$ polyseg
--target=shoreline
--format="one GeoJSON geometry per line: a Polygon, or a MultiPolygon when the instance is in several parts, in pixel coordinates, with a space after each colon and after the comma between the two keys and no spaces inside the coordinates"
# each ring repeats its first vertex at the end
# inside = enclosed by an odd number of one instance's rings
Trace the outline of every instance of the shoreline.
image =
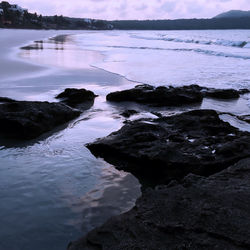
{"type": "MultiPolygon", "coordinates": [[[[12,29],[12,32],[2,40],[0,40],[0,46],[6,50],[6,53],[1,55],[4,61],[4,67],[0,67],[0,73],[2,77],[0,80],[0,90],[1,96],[5,96],[11,98],[19,100],[25,99],[30,100],[41,100],[55,101],[53,96],[60,91],[67,87],[75,87],[86,86],[85,83],[91,88],[91,84],[98,85],[111,85],[114,90],[118,87],[131,83],[131,87],[138,82],[129,80],[118,74],[97,68],[91,65],[91,60],[95,60],[96,57],[101,57],[97,60],[103,59],[101,53],[94,51],[83,50],[83,59],[85,55],[88,61],[78,64],[74,64],[72,68],[64,65],[58,65],[56,61],[52,64],[45,62],[47,61],[41,62],[37,61],[36,58],[29,57],[20,56],[20,53],[33,53],[37,51],[21,50],[20,48],[32,45],[37,41],[44,39],[45,43],[48,41],[55,41],[55,45],[58,42],[50,38],[61,37],[63,32],[64,31],[44,31],[47,33],[45,34],[39,31],[36,37],[28,29],[23,32],[28,33],[28,37],[23,35],[11,45],[11,52],[8,52],[9,43],[6,43],[8,39],[16,40],[12,37],[20,35],[15,33],[17,31],[12,29]],[[39,82],[44,81],[46,89],[50,90],[51,93],[47,92],[41,93],[41,90],[36,90],[35,81],[39,82]],[[24,90],[26,87],[27,93],[24,97],[20,98],[15,92],[14,87],[24,94],[24,90]],[[28,92],[37,92],[37,97],[34,96],[30,97],[28,92]],[[42,95],[47,97],[47,99],[42,96],[42,99],[38,96],[42,95]]],[[[54,51],[48,50],[47,53],[43,52],[45,59],[49,62],[49,60],[53,61],[53,57],[59,55],[55,54],[51,54],[54,51]],[[47,59],[46,54],[51,57],[47,59]]],[[[71,31],[70,33],[63,36],[69,36],[79,34],[80,31],[71,31]]],[[[69,60],[67,64],[71,64],[70,51],[67,53],[67,47],[63,53],[69,54],[69,60]]],[[[24,30],[16,30],[18,31],[22,33],[24,30]]],[[[61,60],[60,56],[57,60],[61,60]]],[[[100,87],[100,91],[104,91],[100,87]]]]}
{"type": "MultiPolygon", "coordinates": [[[[62,89],[66,87],[73,86],[85,87],[91,90],[95,89],[95,92],[100,95],[95,104],[94,111],[100,109],[99,114],[97,111],[97,117],[102,111],[107,111],[105,105],[108,105],[104,99],[104,96],[109,92],[113,91],[117,89],[121,89],[129,84],[131,84],[132,87],[134,83],[119,75],[111,72],[99,69],[98,71],[93,70],[92,73],[86,69],[86,71],[82,70],[75,70],[69,69],[67,70],[59,69],[56,76],[61,78],[54,78],[50,75],[47,75],[48,78],[44,78],[41,76],[40,82],[50,79],[51,83],[56,80],[58,82],[57,86],[54,82],[52,89],[50,83],[48,83],[48,89],[36,89],[37,95],[33,93],[29,94],[31,99],[36,99],[41,94],[40,90],[44,91],[44,96],[40,99],[50,99],[54,100],[55,93],[62,89]],[[108,91],[105,86],[105,81],[110,83],[108,91]],[[63,79],[65,80],[66,75],[68,77],[64,84],[60,81],[63,79]],[[95,79],[95,83],[90,83],[89,79],[95,79]],[[76,71],[79,74],[77,79],[79,82],[76,81],[76,71]],[[121,85],[116,86],[118,80],[121,82],[121,85]],[[70,84],[69,81],[74,81],[75,82],[70,84]],[[89,78],[85,79],[87,74],[89,78]],[[82,78],[85,77],[84,82],[82,78]],[[111,81],[112,83],[108,82],[111,81]]],[[[119,106],[111,105],[113,109],[105,114],[106,118],[111,118],[118,119],[114,116],[119,116],[119,106]]],[[[32,81],[39,79],[39,77],[33,77],[32,81]]],[[[119,118],[120,119],[118,123],[121,125],[123,120],[119,118]]],[[[115,131],[114,129],[110,128],[110,132],[115,131]]],[[[92,109],[89,114],[91,117],[91,114],[92,109]]],[[[123,218],[123,215],[118,216],[123,218]]],[[[140,201],[143,198],[139,198],[140,201]]],[[[134,107],[133,103],[131,106],[134,107]]],[[[213,103],[214,107],[216,105],[213,103]]],[[[27,78],[24,79],[27,81],[27,78]]],[[[25,88],[28,86],[24,86],[25,88]]],[[[124,109],[124,107],[121,108],[124,109]]]]}
{"type": "MultiPolygon", "coordinates": [[[[7,68],[6,76],[12,77],[0,80],[0,96],[5,96],[18,100],[56,102],[55,96],[61,91],[68,87],[95,89],[99,96],[91,109],[83,113],[79,119],[71,123],[65,128],[50,135],[47,139],[42,137],[28,143],[24,143],[15,147],[1,147],[0,156],[3,166],[0,171],[2,176],[6,176],[6,181],[1,182],[5,187],[0,194],[8,199],[0,208],[1,216],[6,218],[6,229],[0,233],[4,236],[8,235],[0,245],[4,249],[9,246],[18,247],[37,249],[45,244],[55,245],[56,249],[66,248],[68,242],[82,236],[83,210],[86,216],[83,230],[86,232],[103,222],[107,218],[127,210],[132,207],[140,188],[137,180],[130,174],[119,172],[110,165],[94,157],[83,145],[88,142],[111,132],[119,127],[123,121],[116,118],[114,108],[106,104],[104,100],[106,86],[114,90],[118,89],[123,85],[130,84],[125,79],[113,74],[94,69],[67,69],[61,68],[48,75],[46,71],[39,75],[33,75],[33,60],[30,64],[19,58],[12,64],[12,60],[8,58],[9,54],[5,53],[8,61],[8,65],[26,65],[25,71],[21,66],[20,74],[13,67],[7,68]],[[15,210],[15,206],[20,206],[20,213],[26,214],[32,209],[32,216],[28,215],[20,217],[15,210]],[[11,200],[8,196],[10,192],[17,193],[19,198],[11,200]],[[40,209],[40,202],[48,211],[44,214],[40,209]],[[43,234],[36,238],[37,231],[45,230],[43,234]],[[15,227],[11,226],[13,218],[16,218],[15,227]],[[30,243],[26,243],[29,237],[35,238],[30,243]],[[11,79],[16,72],[16,81],[11,79]],[[27,225],[23,222],[28,220],[32,220],[27,225]],[[30,190],[26,197],[26,189],[30,190]],[[8,176],[13,176],[10,182],[8,176]],[[15,233],[16,239],[11,238],[15,233]],[[21,186],[15,184],[19,182],[21,186]],[[103,216],[98,216],[99,212],[103,216]],[[29,232],[29,236],[25,236],[29,232]]],[[[20,36],[19,32],[12,31],[0,44],[9,39],[14,41],[13,36],[20,36]]],[[[39,36],[34,36],[27,30],[24,34],[29,33],[33,40],[45,36],[43,32],[39,36]]],[[[22,44],[15,41],[14,50],[22,44]]],[[[25,35],[24,40],[31,41],[25,35]]],[[[7,52],[8,42],[5,46],[7,52]]]]}

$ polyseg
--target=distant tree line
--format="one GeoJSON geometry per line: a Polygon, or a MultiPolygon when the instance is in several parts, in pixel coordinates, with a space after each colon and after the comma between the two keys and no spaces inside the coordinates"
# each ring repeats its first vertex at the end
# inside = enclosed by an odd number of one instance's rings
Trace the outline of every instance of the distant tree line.
{"type": "Polygon", "coordinates": [[[107,21],[90,19],[76,18],[71,18],[62,16],[47,16],[37,15],[37,13],[29,13],[28,10],[24,9],[19,6],[15,4],[11,4],[5,1],[0,3],[0,27],[5,28],[23,28],[30,29],[28,28],[37,29],[92,29],[96,30],[101,29],[111,29],[113,28],[107,21]]]}
{"type": "Polygon", "coordinates": [[[188,19],[166,20],[147,20],[139,21],[137,20],[113,21],[109,23],[115,28],[113,29],[126,30],[193,30],[216,29],[250,29],[250,17],[243,18],[223,18],[219,19],[215,18],[209,19],[188,19]]]}

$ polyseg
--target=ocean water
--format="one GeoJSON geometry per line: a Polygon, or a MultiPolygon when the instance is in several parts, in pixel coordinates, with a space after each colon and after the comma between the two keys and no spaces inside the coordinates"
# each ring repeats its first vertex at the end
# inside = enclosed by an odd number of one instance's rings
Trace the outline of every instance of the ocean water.
{"type": "Polygon", "coordinates": [[[250,86],[249,70],[250,68],[250,30],[207,30],[205,31],[124,31],[96,32],[85,34],[75,36],[77,42],[81,48],[97,51],[99,51],[105,56],[104,60],[92,64],[93,66],[104,69],[111,72],[117,73],[131,80],[158,85],[171,85],[198,84],[204,86],[223,88],[244,88],[250,86]]]}
{"type": "MultiPolygon", "coordinates": [[[[210,108],[239,115],[250,114],[250,96],[246,95],[238,100],[224,101],[205,99],[202,104],[179,108],[153,108],[129,103],[116,105],[105,101],[105,97],[109,92],[130,88],[140,83],[147,83],[155,85],[178,86],[193,84],[218,88],[250,88],[250,30],[234,30],[218,31],[87,31],[61,32],[57,31],[54,35],[63,34],[70,35],[61,41],[50,39],[53,35],[42,41],[19,45],[32,45],[38,49],[24,50],[17,48],[9,52],[11,59],[42,68],[23,74],[15,74],[15,69],[10,70],[11,74],[5,74],[0,80],[0,96],[6,96],[20,100],[58,101],[53,97],[67,87],[87,88],[99,95],[90,109],[83,112],[81,117],[35,140],[22,143],[14,141],[0,142],[0,224],[0,250],[42,250],[46,249],[55,250],[65,249],[69,241],[76,239],[102,223],[111,216],[126,211],[132,207],[135,201],[140,195],[140,183],[130,174],[118,170],[101,159],[96,159],[84,145],[117,130],[123,125],[124,119],[119,114],[126,109],[137,109],[143,111],[140,115],[132,118],[153,117],[152,110],[168,115],[196,108],[210,108]]],[[[239,121],[233,116],[226,114],[221,117],[243,130],[250,131],[249,124],[239,121]]]]}

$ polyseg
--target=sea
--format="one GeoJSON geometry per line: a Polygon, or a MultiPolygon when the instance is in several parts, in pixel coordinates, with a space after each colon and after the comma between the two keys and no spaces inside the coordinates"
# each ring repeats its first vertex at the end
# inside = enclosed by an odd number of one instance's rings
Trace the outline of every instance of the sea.
{"type": "MultiPolygon", "coordinates": [[[[12,141],[0,141],[0,250],[45,250],[43,249],[56,250],[66,249],[68,243],[82,236],[95,227],[100,225],[112,216],[127,211],[133,207],[137,198],[141,195],[141,185],[135,177],[128,173],[119,171],[102,159],[94,157],[85,145],[122,128],[125,119],[120,114],[127,109],[136,109],[142,112],[130,119],[138,119],[143,117],[155,118],[153,111],[160,112],[164,115],[171,115],[185,111],[200,108],[211,108],[221,112],[221,118],[244,131],[250,131],[250,125],[237,119],[236,115],[250,115],[250,95],[246,94],[237,100],[224,101],[205,98],[201,104],[178,108],[153,108],[131,103],[115,104],[106,102],[105,97],[109,92],[130,88],[143,83],[159,86],[179,86],[195,84],[202,86],[217,88],[250,88],[250,30],[213,30],[191,31],[115,31],[59,31],[42,40],[30,42],[11,49],[9,53],[11,60],[30,66],[38,66],[39,70],[15,74],[16,68],[10,69],[13,74],[3,74],[0,80],[0,95],[20,100],[57,101],[54,96],[69,87],[92,89],[98,96],[93,106],[87,110],[77,119],[61,127],[34,140],[26,142],[12,141]],[[63,39],[54,39],[57,34],[63,35],[63,39]],[[32,48],[20,49],[24,46],[31,46],[32,48]]],[[[5,35],[12,31],[5,30],[5,35]]]]}

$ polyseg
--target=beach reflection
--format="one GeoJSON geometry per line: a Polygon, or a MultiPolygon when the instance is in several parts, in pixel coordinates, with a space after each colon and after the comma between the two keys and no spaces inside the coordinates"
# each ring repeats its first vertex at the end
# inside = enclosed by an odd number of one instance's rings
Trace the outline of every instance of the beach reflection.
{"type": "Polygon", "coordinates": [[[102,61],[104,57],[102,54],[96,51],[86,50],[81,50],[81,48],[77,47],[74,40],[74,36],[62,35],[58,35],[60,36],[53,37],[43,41],[36,41],[32,44],[21,48],[20,56],[25,59],[33,61],[35,63],[62,68],[75,69],[88,69],[92,68],[91,65],[99,61],[102,61]]]}

